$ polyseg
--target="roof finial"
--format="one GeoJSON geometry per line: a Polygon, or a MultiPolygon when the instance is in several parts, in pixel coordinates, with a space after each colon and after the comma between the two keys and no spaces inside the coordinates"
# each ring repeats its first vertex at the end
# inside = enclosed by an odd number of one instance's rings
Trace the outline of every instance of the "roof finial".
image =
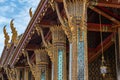
{"type": "Polygon", "coordinates": [[[12,32],[12,41],[14,44],[17,40],[17,35],[18,35],[15,27],[14,26],[14,22],[13,24],[14,19],[12,19],[10,23],[10,25],[12,32]]]}
{"type": "Polygon", "coordinates": [[[5,41],[4,40],[4,45],[7,46],[9,42],[10,38],[6,30],[6,24],[3,29],[5,41]]]}
{"type": "Polygon", "coordinates": [[[32,8],[29,9],[29,14],[32,19],[33,14],[32,13],[32,8]]]}

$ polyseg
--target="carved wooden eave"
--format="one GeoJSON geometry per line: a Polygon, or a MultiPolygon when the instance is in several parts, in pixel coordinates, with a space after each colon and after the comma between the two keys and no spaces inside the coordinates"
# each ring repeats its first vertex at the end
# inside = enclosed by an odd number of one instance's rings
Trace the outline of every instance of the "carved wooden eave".
{"type": "Polygon", "coordinates": [[[30,41],[31,37],[34,33],[35,27],[36,24],[40,22],[42,18],[44,13],[45,13],[45,9],[49,8],[48,7],[48,1],[50,0],[41,0],[35,12],[28,25],[27,28],[24,33],[22,37],[21,36],[21,40],[19,40],[18,45],[17,45],[15,50],[9,61],[10,66],[13,67],[15,63],[19,60],[19,58],[22,54],[22,49],[24,49],[29,41],[30,41]]]}
{"type": "Polygon", "coordinates": [[[0,61],[0,65],[5,67],[9,65],[9,61],[11,57],[12,56],[15,49],[15,45],[13,44],[11,44],[11,46],[9,48],[5,46],[3,51],[2,54],[0,61]]]}
{"type": "Polygon", "coordinates": [[[4,47],[0,60],[0,67],[3,67],[3,65],[5,61],[7,54],[6,53],[7,49],[8,48],[4,47]]]}
{"type": "Polygon", "coordinates": [[[12,43],[9,49],[8,49],[6,54],[7,54],[5,61],[4,66],[8,66],[9,64],[9,60],[10,62],[11,57],[13,54],[16,48],[16,44],[12,43]]]}

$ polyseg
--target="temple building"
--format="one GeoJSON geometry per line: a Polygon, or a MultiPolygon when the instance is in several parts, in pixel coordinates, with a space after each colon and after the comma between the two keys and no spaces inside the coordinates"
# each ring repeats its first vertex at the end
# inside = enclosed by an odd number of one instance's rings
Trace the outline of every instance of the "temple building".
{"type": "Polygon", "coordinates": [[[3,29],[4,35],[4,48],[0,60],[0,80],[120,80],[120,28],[120,0],[63,0],[41,0],[34,14],[32,14],[32,9],[29,10],[29,14],[31,19],[26,29],[23,34],[19,35],[14,25],[14,20],[11,20],[10,25],[12,36],[9,35],[6,30],[6,25],[3,29]],[[11,41],[10,38],[11,37],[11,41]]]}

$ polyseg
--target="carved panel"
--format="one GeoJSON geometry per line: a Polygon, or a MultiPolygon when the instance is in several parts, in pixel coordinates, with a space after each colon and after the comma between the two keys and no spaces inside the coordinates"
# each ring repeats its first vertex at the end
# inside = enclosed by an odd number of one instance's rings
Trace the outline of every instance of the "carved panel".
{"type": "Polygon", "coordinates": [[[61,26],[53,26],[55,27],[51,27],[50,29],[53,34],[52,35],[53,43],[58,42],[62,42],[66,43],[66,37],[64,31],[63,31],[61,26]]]}
{"type": "Polygon", "coordinates": [[[40,64],[43,63],[48,64],[48,57],[47,52],[43,49],[37,49],[35,50],[36,60],[36,64],[40,64]]]}

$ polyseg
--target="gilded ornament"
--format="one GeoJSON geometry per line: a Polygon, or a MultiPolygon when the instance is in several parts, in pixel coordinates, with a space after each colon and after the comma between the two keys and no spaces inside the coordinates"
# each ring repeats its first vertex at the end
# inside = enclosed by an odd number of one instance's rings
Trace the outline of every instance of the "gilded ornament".
{"type": "Polygon", "coordinates": [[[44,37],[42,28],[37,24],[36,26],[36,30],[39,36],[40,35],[41,35],[43,44],[44,44],[45,48],[45,49],[48,53],[48,55],[49,55],[52,62],[54,61],[53,54],[52,50],[53,52],[53,45],[48,41],[46,42],[44,37]]]}
{"type": "MultiPolygon", "coordinates": [[[[81,79],[88,80],[88,70],[87,65],[88,67],[87,58],[87,45],[86,47],[87,43],[86,45],[87,41],[87,34],[86,36],[87,31],[86,24],[85,25],[86,19],[86,13],[87,7],[86,9],[87,1],[88,0],[63,0],[63,3],[67,18],[66,22],[67,24],[67,26],[70,30],[72,39],[71,45],[72,43],[72,53],[71,51],[72,59],[72,69],[69,71],[72,71],[72,74],[69,75],[72,79],[73,80],[81,79]],[[78,59],[77,61],[78,56],[77,52],[79,53],[79,55],[83,55],[78,57],[82,60],[79,60],[83,62],[80,62],[85,64],[83,65],[79,65],[82,67],[77,68],[78,64],[78,59]],[[79,47],[77,46],[81,43],[85,44],[81,46],[83,47],[80,48],[80,45],[79,47]],[[79,68],[84,69],[84,71],[78,71],[79,68]],[[78,52],[80,50],[82,50],[82,51],[81,52],[78,52]],[[80,58],[85,57],[82,59],[80,58]],[[79,49],[78,48],[79,48],[81,49],[79,49]],[[83,52],[82,52],[83,51],[85,51],[83,52]],[[82,76],[79,76],[80,75],[82,76]]],[[[58,13],[57,9],[56,9],[58,17],[62,25],[65,27],[66,25],[64,25],[65,23],[61,17],[59,17],[60,15],[60,13],[58,13]]]]}
{"type": "Polygon", "coordinates": [[[4,40],[4,45],[7,46],[8,46],[10,38],[6,30],[6,24],[3,29],[5,41],[4,40]]]}
{"type": "Polygon", "coordinates": [[[12,19],[10,23],[10,27],[12,31],[12,42],[15,43],[16,43],[18,34],[15,27],[14,26],[14,22],[13,24],[14,19],[12,19]]]}
{"type": "Polygon", "coordinates": [[[53,10],[54,12],[55,10],[54,1],[52,0],[50,0],[49,3],[51,6],[53,10]]]}
{"type": "Polygon", "coordinates": [[[16,68],[12,68],[14,69],[8,67],[6,68],[4,68],[6,72],[8,79],[9,80],[17,80],[17,72],[16,68]]]}
{"type": "Polygon", "coordinates": [[[65,34],[61,26],[60,26],[54,25],[56,26],[50,27],[50,29],[53,34],[52,33],[53,44],[57,42],[61,42],[66,43],[66,36],[63,34],[65,34]],[[60,36],[60,37],[59,38],[59,36],[60,36]]]}
{"type": "Polygon", "coordinates": [[[27,57],[27,61],[31,71],[33,76],[34,76],[35,80],[39,80],[36,78],[38,78],[40,70],[38,65],[35,64],[30,62],[29,55],[28,57],[28,52],[26,50],[22,49],[22,51],[25,57],[26,56],[27,57]]]}
{"type": "Polygon", "coordinates": [[[44,49],[35,49],[34,52],[36,56],[35,59],[36,57],[36,64],[40,64],[38,65],[43,64],[48,64],[48,59],[47,55],[48,57],[46,50],[44,49]]]}
{"type": "Polygon", "coordinates": [[[30,8],[29,11],[30,18],[32,18],[33,14],[32,12],[32,8],[30,8]]]}
{"type": "Polygon", "coordinates": [[[61,26],[67,36],[67,37],[70,43],[71,41],[72,43],[72,38],[71,31],[69,27],[68,22],[66,18],[62,18],[60,14],[60,12],[58,8],[58,5],[55,1],[55,7],[58,17],[59,20],[62,25],[63,26],[61,26]]]}

